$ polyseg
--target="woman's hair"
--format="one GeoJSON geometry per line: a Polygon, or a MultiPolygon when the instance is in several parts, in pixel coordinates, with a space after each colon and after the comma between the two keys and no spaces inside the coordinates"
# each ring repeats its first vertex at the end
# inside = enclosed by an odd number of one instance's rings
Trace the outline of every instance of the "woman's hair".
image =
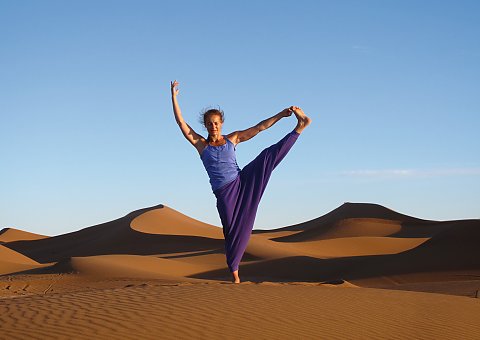
{"type": "Polygon", "coordinates": [[[224,114],[223,110],[220,109],[220,107],[214,108],[209,107],[202,110],[199,115],[199,119],[200,125],[201,123],[204,128],[206,125],[206,119],[211,116],[216,115],[220,116],[222,123],[224,122],[224,114]]]}

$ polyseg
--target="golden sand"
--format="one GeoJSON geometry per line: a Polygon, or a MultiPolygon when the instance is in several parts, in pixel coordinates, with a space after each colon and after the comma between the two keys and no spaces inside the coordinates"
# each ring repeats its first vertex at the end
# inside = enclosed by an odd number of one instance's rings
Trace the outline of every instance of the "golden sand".
{"type": "Polygon", "coordinates": [[[151,339],[168,338],[249,339],[253,338],[390,339],[420,338],[425,339],[480,339],[480,242],[480,220],[435,222],[416,219],[373,204],[345,204],[325,216],[293,226],[253,233],[240,267],[241,285],[232,284],[225,262],[222,229],[200,222],[162,205],[133,212],[119,219],[66,234],[48,237],[10,228],[0,232],[0,338],[151,339]]]}

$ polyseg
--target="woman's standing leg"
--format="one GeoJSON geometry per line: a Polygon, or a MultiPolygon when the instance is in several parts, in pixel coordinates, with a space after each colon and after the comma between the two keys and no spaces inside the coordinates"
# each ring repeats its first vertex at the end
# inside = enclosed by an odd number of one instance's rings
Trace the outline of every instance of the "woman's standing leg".
{"type": "Polygon", "coordinates": [[[286,155],[297,139],[299,135],[296,131],[292,131],[283,138],[277,143],[265,149],[251,162],[242,170],[239,177],[231,183],[215,192],[217,199],[217,206],[222,222],[225,239],[225,247],[228,267],[232,273],[236,274],[240,262],[248,243],[254,223],[259,203],[270,178],[272,172],[286,155]]]}

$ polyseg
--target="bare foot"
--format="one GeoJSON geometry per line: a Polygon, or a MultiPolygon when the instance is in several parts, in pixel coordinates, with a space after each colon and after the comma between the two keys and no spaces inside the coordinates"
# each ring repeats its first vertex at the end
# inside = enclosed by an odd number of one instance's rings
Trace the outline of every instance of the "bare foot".
{"type": "Polygon", "coordinates": [[[233,277],[233,283],[236,283],[237,284],[241,282],[238,274],[238,270],[237,270],[233,272],[232,271],[233,277]]]}
{"type": "Polygon", "coordinates": [[[295,129],[296,132],[300,133],[310,124],[312,120],[308,117],[305,114],[301,108],[294,106],[293,105],[292,109],[298,121],[297,125],[295,129]]]}

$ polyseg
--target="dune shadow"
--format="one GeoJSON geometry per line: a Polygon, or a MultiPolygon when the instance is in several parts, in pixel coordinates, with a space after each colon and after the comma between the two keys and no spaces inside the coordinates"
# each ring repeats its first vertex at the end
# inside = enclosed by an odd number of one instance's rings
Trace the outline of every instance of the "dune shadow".
{"type": "Polygon", "coordinates": [[[224,253],[223,249],[215,249],[211,250],[199,251],[192,253],[182,254],[176,255],[162,256],[162,258],[167,259],[185,258],[192,257],[202,256],[207,255],[220,254],[224,254],[224,253]]]}

